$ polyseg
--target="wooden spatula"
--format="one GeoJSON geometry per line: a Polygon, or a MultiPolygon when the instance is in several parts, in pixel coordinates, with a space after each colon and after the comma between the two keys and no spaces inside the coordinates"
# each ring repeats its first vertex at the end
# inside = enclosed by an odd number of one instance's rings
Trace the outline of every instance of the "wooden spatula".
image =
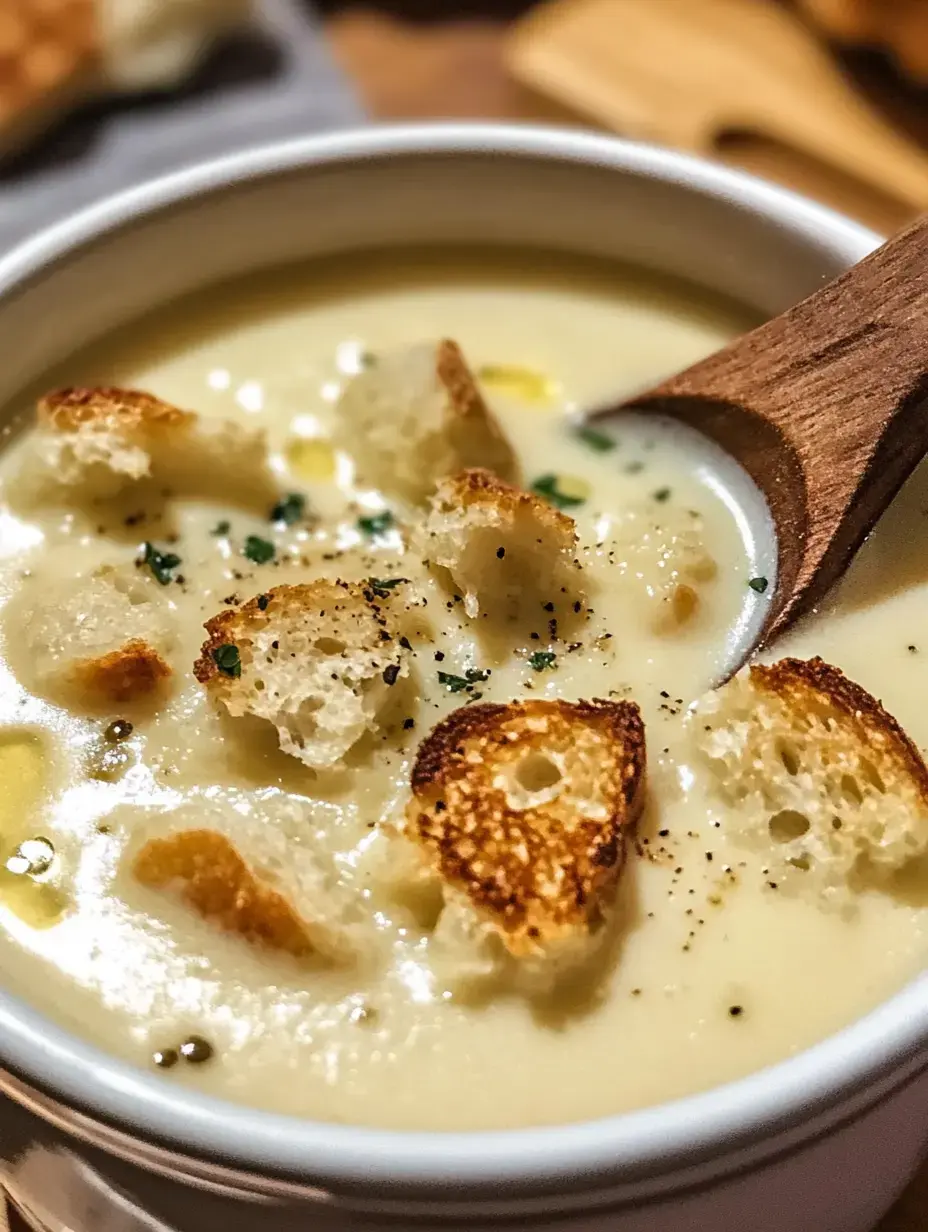
{"type": "Polygon", "coordinates": [[[520,81],[622,134],[711,155],[720,139],[729,133],[754,132],[814,159],[919,211],[928,206],[928,155],[885,123],[852,87],[826,49],[795,15],[772,0],[553,0],[517,25],[508,50],[509,69],[520,81]]]}
{"type": "Polygon", "coordinates": [[[911,471],[928,451],[928,217],[899,235],[831,284],[797,306],[626,405],[596,411],[594,420],[628,409],[657,411],[685,421],[718,442],[746,469],[767,498],[778,538],[777,580],[759,644],[769,642],[820,600],[835,582],[911,471]]]}

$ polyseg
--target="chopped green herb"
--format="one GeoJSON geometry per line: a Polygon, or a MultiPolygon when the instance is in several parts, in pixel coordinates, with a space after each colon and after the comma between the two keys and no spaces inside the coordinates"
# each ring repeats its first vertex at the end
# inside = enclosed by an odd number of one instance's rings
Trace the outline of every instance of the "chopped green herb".
{"type": "Polygon", "coordinates": [[[769,583],[766,577],[761,576],[750,579],[748,583],[749,587],[757,593],[761,594],[765,593],[768,588],[769,583]]]}
{"type": "Polygon", "coordinates": [[[438,681],[446,687],[450,693],[455,693],[460,692],[468,687],[468,683],[467,678],[439,670],[438,675],[438,681]]]}
{"type": "Polygon", "coordinates": [[[380,598],[389,598],[392,590],[400,584],[408,582],[409,579],[401,578],[380,579],[374,578],[368,578],[369,584],[375,595],[380,598]]]}
{"type": "Polygon", "coordinates": [[[559,489],[559,477],[554,474],[547,474],[538,478],[532,485],[532,490],[537,494],[543,497],[556,507],[562,509],[572,508],[584,504],[584,498],[569,495],[559,489]]]}
{"type": "Polygon", "coordinates": [[[297,523],[304,517],[306,505],[306,498],[300,493],[289,493],[274,506],[270,514],[270,521],[277,523],[282,523],[287,526],[291,526],[297,523]]]}
{"type": "Polygon", "coordinates": [[[369,370],[377,365],[378,359],[375,353],[368,350],[362,350],[358,358],[361,370],[369,370]]]}
{"type": "Polygon", "coordinates": [[[445,685],[449,692],[454,693],[471,689],[474,684],[486,681],[491,673],[487,670],[475,669],[468,669],[463,677],[442,671],[437,672],[439,683],[445,685]]]}
{"type": "Polygon", "coordinates": [[[625,467],[625,473],[630,474],[636,474],[641,473],[644,469],[644,463],[640,460],[634,460],[625,467]]]}
{"type": "Polygon", "coordinates": [[[226,520],[222,520],[213,527],[210,533],[214,536],[224,537],[230,533],[231,527],[230,521],[226,520]]]}
{"type": "Polygon", "coordinates": [[[165,586],[171,583],[173,579],[173,572],[181,563],[181,558],[173,553],[163,553],[159,551],[150,543],[146,542],[143,549],[143,557],[136,563],[140,566],[147,566],[160,584],[165,586]]]}
{"type": "Polygon", "coordinates": [[[267,563],[275,558],[276,550],[274,544],[257,536],[247,536],[243,550],[243,555],[254,563],[259,564],[267,563]]]}
{"type": "Polygon", "coordinates": [[[530,665],[537,673],[552,667],[556,659],[556,655],[554,652],[536,651],[530,657],[528,661],[530,665]]]}
{"type": "Polygon", "coordinates": [[[212,656],[220,673],[231,678],[241,678],[242,670],[239,650],[235,645],[225,644],[216,648],[212,652],[212,656]]]}
{"type": "Polygon", "coordinates": [[[609,452],[616,448],[618,442],[608,435],[588,426],[577,427],[575,434],[577,438],[598,452],[609,452]]]}
{"type": "Polygon", "coordinates": [[[671,489],[668,487],[664,487],[654,492],[653,497],[654,500],[662,503],[667,501],[671,495],[671,489]]]}
{"type": "Polygon", "coordinates": [[[366,535],[373,536],[380,535],[394,525],[394,515],[387,509],[379,514],[358,518],[357,527],[366,535]]]}

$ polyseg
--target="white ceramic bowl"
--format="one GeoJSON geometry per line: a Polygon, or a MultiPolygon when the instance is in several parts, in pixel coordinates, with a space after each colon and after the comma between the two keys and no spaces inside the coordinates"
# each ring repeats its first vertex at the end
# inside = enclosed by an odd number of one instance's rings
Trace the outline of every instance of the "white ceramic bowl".
{"type": "MultiPolygon", "coordinates": [[[[919,978],[870,1015],[809,1051],[739,1082],[664,1106],[584,1124],[506,1132],[455,1134],[396,1133],[288,1119],[214,1101],[114,1060],[43,1018],[14,996],[0,995],[0,1051],[7,1093],[72,1136],[156,1172],[235,1193],[293,1204],[293,1228],[378,1227],[381,1216],[421,1217],[428,1228],[458,1219],[474,1230],[516,1216],[523,1228],[553,1217],[564,1229],[704,1229],[723,1232],[863,1232],[891,1202],[919,1162],[928,1130],[928,980],[919,978]]],[[[752,179],[668,152],[571,131],[475,126],[421,126],[364,130],[248,152],[138,188],[49,230],[0,261],[0,404],[60,358],[146,310],[215,281],[261,267],[365,247],[429,242],[522,244],[629,261],[678,275],[772,315],[796,301],[871,250],[878,237],[822,208],[752,179]]],[[[283,1210],[270,1217],[265,1207],[254,1226],[291,1227],[283,1210]]]]}

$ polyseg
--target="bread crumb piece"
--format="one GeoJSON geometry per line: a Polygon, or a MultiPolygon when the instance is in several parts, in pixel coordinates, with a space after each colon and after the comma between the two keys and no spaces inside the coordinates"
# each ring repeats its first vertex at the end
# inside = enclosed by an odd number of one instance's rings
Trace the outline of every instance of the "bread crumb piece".
{"type": "Polygon", "coordinates": [[[249,428],[228,419],[212,419],[179,409],[145,392],[113,387],[66,388],[48,394],[40,400],[29,455],[17,485],[19,493],[40,496],[55,489],[90,499],[106,499],[141,480],[150,480],[177,494],[231,499],[244,504],[265,506],[278,490],[268,467],[266,438],[262,430],[249,428]]]}
{"type": "Polygon", "coordinates": [[[770,665],[755,665],[700,702],[691,720],[691,729],[726,826],[744,844],[763,854],[763,877],[769,888],[800,888],[847,904],[851,892],[872,885],[888,885],[894,875],[928,851],[928,767],[901,727],[870,694],[820,658],[801,660],[788,658],[770,665]]]}
{"type": "Polygon", "coordinates": [[[336,432],[339,444],[352,456],[362,481],[413,503],[421,503],[442,477],[468,467],[483,467],[506,479],[517,479],[518,469],[513,449],[483,397],[457,343],[444,339],[381,355],[374,364],[353,378],[346,388],[338,405],[336,432]]]}
{"type": "Polygon", "coordinates": [[[388,588],[338,581],[317,580],[311,584],[275,587],[239,607],[222,612],[204,625],[209,635],[194,669],[195,675],[234,718],[249,715],[271,722],[277,729],[281,748],[316,771],[335,767],[366,732],[372,731],[397,682],[409,673],[407,655],[387,616],[405,582],[388,588]]]}
{"type": "Polygon", "coordinates": [[[433,564],[448,569],[457,587],[463,592],[465,612],[473,619],[484,613],[503,620],[538,613],[539,606],[553,613],[556,600],[575,610],[582,608],[583,580],[575,552],[577,537],[574,521],[535,495],[503,482],[488,471],[472,468],[441,482],[431,500],[430,512],[416,539],[421,552],[433,564]]]}
{"type": "MultiPolygon", "coordinates": [[[[169,657],[176,645],[176,623],[170,604],[163,599],[156,584],[132,567],[105,566],[84,579],[32,579],[21,600],[12,604],[5,621],[17,629],[16,643],[24,652],[21,674],[36,690],[66,704],[93,707],[150,700],[163,691],[173,674],[169,657]]],[[[19,658],[14,644],[12,657],[19,658]]]]}

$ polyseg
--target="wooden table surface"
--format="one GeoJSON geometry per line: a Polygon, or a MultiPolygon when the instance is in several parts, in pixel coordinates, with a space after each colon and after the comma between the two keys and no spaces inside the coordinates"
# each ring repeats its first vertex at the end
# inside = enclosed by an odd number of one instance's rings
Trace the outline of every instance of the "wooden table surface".
{"type": "MultiPolygon", "coordinates": [[[[526,120],[582,125],[584,121],[514,83],[505,72],[503,51],[506,27],[504,22],[472,21],[421,25],[398,21],[373,10],[355,8],[328,18],[328,31],[338,59],[356,84],[372,113],[384,119],[467,118],[526,120]]],[[[887,234],[906,222],[910,212],[850,181],[844,181],[787,151],[773,149],[745,140],[728,143],[721,153],[724,159],[828,203],[887,234]]],[[[866,56],[850,62],[860,85],[885,113],[928,146],[928,97],[914,95],[866,56]]],[[[928,1232],[928,1166],[880,1227],[879,1232],[928,1232]]]]}

